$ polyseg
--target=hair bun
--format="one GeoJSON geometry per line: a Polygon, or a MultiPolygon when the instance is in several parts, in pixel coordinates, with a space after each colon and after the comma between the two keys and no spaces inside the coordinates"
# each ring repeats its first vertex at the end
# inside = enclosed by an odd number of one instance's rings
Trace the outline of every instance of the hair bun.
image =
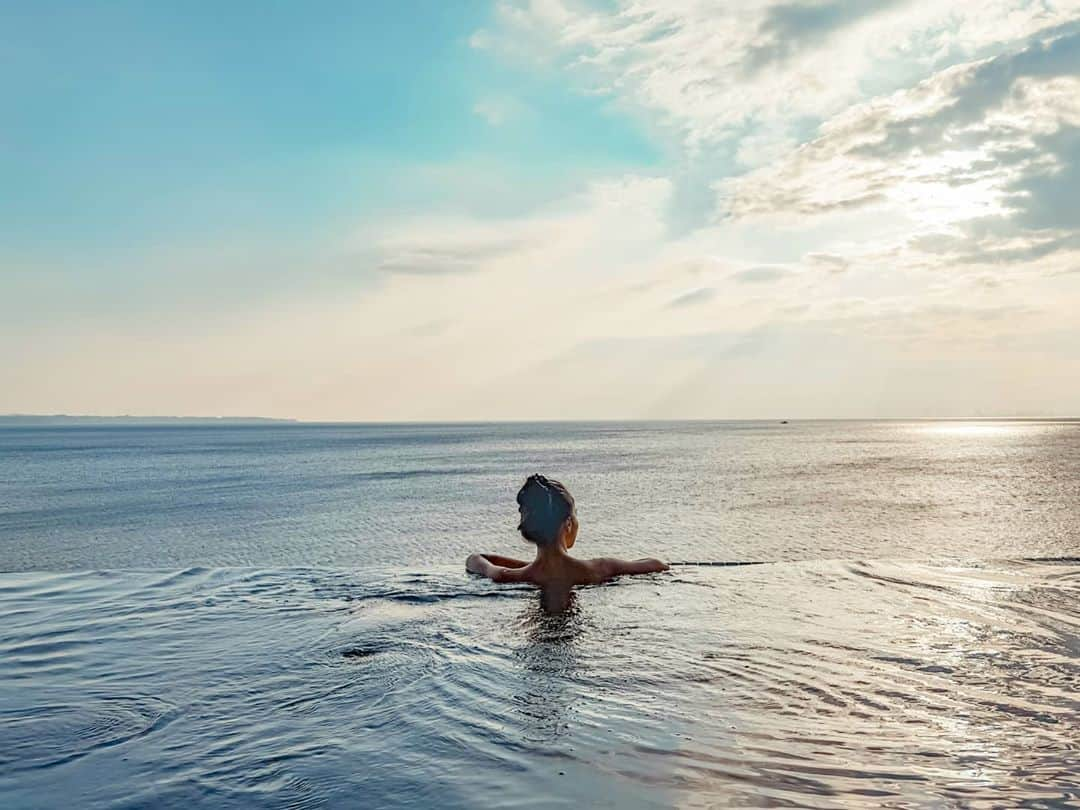
{"type": "Polygon", "coordinates": [[[538,473],[528,476],[516,497],[521,517],[518,529],[527,539],[538,544],[547,544],[555,541],[562,525],[574,512],[574,499],[561,483],[538,473]]]}

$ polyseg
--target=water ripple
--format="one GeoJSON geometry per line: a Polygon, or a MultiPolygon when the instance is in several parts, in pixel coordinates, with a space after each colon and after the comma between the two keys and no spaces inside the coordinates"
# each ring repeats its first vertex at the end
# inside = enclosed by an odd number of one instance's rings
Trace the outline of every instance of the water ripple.
{"type": "Polygon", "coordinates": [[[942,806],[1066,806],[1080,800],[1080,751],[1075,732],[1080,703],[1080,567],[1074,559],[951,564],[875,561],[681,567],[677,573],[579,590],[564,613],[551,615],[531,590],[496,586],[441,569],[413,574],[309,568],[254,570],[194,568],[171,572],[0,575],[0,743],[0,804],[45,808],[64,803],[73,784],[86,805],[124,807],[332,807],[357,801],[460,807],[536,805],[540,796],[586,805],[942,806]]]}

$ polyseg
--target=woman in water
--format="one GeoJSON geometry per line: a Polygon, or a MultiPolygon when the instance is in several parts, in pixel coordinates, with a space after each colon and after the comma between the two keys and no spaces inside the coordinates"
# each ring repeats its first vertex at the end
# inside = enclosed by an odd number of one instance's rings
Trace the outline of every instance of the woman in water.
{"type": "Polygon", "coordinates": [[[574,499],[561,483],[537,474],[529,476],[517,495],[520,517],[518,529],[526,540],[536,545],[536,558],[529,562],[492,554],[472,554],[466,561],[467,570],[501,583],[531,583],[545,591],[568,593],[573,586],[597,584],[620,575],[662,572],[669,568],[664,562],[651,558],[629,561],[612,558],[578,559],[570,556],[568,552],[575,544],[578,528],[574,499]]]}

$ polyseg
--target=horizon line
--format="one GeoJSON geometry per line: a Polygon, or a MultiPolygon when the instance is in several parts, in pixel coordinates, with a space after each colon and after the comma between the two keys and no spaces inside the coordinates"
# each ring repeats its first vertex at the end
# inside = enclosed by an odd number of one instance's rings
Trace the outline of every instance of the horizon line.
{"type": "Polygon", "coordinates": [[[937,416],[805,416],[765,417],[630,417],[624,416],[602,417],[415,419],[308,419],[295,417],[204,415],[65,414],[0,413],[0,422],[9,420],[134,421],[143,422],[164,421],[243,422],[264,422],[300,425],[438,425],[601,423],[669,423],[751,422],[785,423],[796,422],[912,421],[1080,421],[1080,415],[1054,415],[1050,414],[937,416]]]}

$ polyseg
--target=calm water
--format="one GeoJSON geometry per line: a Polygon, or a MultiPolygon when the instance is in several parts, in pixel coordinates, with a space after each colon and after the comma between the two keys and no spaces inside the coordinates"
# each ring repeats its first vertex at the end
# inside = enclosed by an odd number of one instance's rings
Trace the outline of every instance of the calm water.
{"type": "Polygon", "coordinates": [[[841,423],[385,427],[339,426],[1,429],[0,437],[0,652],[0,807],[677,806],[1064,807],[1080,805],[1080,427],[1074,423],[841,423]],[[747,567],[679,566],[671,572],[578,591],[569,612],[547,616],[534,592],[470,579],[460,569],[468,550],[527,551],[514,536],[513,493],[533,469],[562,478],[579,498],[582,550],[706,561],[767,560],[747,567]]]}
{"type": "Polygon", "coordinates": [[[1067,556],[1080,550],[1080,422],[924,423],[737,423],[514,425],[374,427],[366,426],[0,428],[0,570],[62,570],[293,565],[422,567],[458,563],[478,548],[507,553],[528,553],[516,532],[515,492],[526,475],[537,470],[564,481],[578,499],[581,553],[644,554],[691,560],[809,560],[813,559],[1067,556]]]}

